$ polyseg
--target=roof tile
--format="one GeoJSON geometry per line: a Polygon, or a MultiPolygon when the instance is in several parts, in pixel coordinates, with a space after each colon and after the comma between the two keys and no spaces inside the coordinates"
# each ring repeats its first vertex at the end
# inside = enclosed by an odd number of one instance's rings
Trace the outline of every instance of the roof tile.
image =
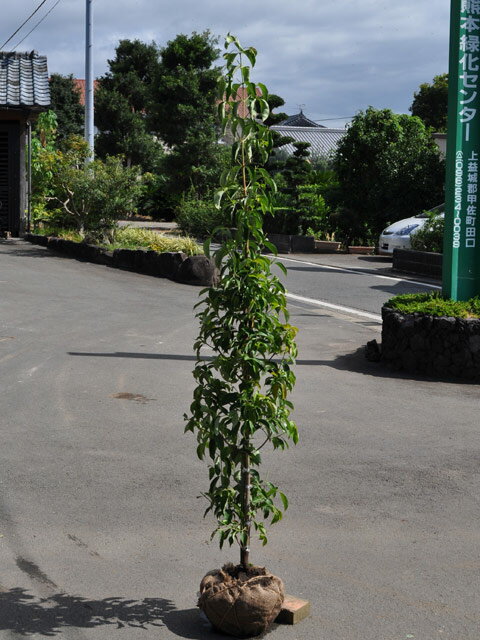
{"type": "MultiPolygon", "coordinates": [[[[280,124],[271,127],[272,130],[277,132],[283,136],[287,136],[292,138],[296,141],[309,142],[311,146],[309,150],[312,157],[319,156],[325,156],[336,150],[338,143],[346,133],[346,129],[337,129],[322,127],[307,127],[285,126],[280,124]]],[[[279,147],[279,150],[291,154],[295,151],[292,143],[279,147]]]]}
{"type": "Polygon", "coordinates": [[[48,77],[47,60],[46,56],[40,56],[37,52],[33,51],[29,53],[11,52],[0,52],[0,106],[13,107],[48,107],[50,103],[50,95],[48,77]]]}

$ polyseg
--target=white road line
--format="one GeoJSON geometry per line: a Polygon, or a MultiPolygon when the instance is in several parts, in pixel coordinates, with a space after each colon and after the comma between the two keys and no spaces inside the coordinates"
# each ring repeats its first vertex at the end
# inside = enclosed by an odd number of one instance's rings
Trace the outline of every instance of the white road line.
{"type": "Polygon", "coordinates": [[[389,280],[395,282],[403,282],[431,288],[441,290],[441,286],[430,284],[409,279],[395,277],[376,274],[370,271],[366,271],[360,268],[349,268],[337,266],[326,265],[312,262],[289,258],[286,258],[282,256],[276,256],[276,259],[312,266],[328,270],[343,271],[347,273],[360,273],[382,279],[389,280]]]}
{"type": "Polygon", "coordinates": [[[329,309],[369,319],[375,322],[379,323],[383,322],[381,316],[356,309],[330,303],[320,300],[297,295],[292,293],[287,293],[287,298],[296,301],[302,302],[329,309]]]}

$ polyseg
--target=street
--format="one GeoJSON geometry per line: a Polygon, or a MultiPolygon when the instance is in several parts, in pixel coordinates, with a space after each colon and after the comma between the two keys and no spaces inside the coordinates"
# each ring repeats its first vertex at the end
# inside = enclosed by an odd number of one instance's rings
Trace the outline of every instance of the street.
{"type": "MultiPolygon", "coordinates": [[[[0,242],[0,387],[1,391],[0,512],[0,639],[58,637],[74,640],[171,638],[220,639],[199,616],[195,599],[204,573],[238,557],[237,548],[219,550],[216,541],[209,541],[214,519],[202,517],[206,504],[199,495],[208,485],[207,467],[196,458],[194,437],[183,433],[183,413],[188,412],[193,386],[193,344],[198,328],[193,309],[200,289],[165,280],[68,259],[20,241],[0,242]]],[[[480,623],[479,500],[480,435],[477,416],[480,394],[479,386],[394,374],[364,359],[363,346],[371,339],[380,340],[381,323],[371,317],[290,298],[291,323],[298,327],[297,384],[292,398],[301,442],[285,452],[264,452],[264,473],[288,495],[290,506],[281,522],[270,529],[268,546],[252,543],[252,562],[265,566],[285,580],[287,592],[311,601],[312,616],[295,627],[274,626],[269,637],[281,640],[478,640],[480,623]]],[[[353,272],[350,266],[308,264],[309,256],[303,262],[285,258],[290,294],[379,316],[382,303],[396,293],[421,290],[421,285],[381,273],[353,272]]]]}

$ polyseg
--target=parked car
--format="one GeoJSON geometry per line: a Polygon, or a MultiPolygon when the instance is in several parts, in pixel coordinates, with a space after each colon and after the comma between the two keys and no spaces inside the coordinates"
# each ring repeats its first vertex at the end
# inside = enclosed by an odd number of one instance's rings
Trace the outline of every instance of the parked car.
{"type": "Polygon", "coordinates": [[[428,212],[424,212],[412,217],[400,220],[392,224],[383,230],[379,237],[379,255],[392,255],[394,249],[411,249],[411,235],[424,226],[428,218],[428,213],[434,213],[443,217],[445,209],[444,203],[435,207],[428,212]]]}

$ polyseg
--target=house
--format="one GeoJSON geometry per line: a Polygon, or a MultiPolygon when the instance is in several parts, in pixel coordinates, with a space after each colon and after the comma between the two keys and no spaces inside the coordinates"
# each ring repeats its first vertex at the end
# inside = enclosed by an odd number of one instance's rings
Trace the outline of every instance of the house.
{"type": "Polygon", "coordinates": [[[446,153],[447,135],[446,133],[434,133],[433,136],[434,140],[439,148],[440,152],[443,157],[446,157],[446,153]]]}
{"type": "Polygon", "coordinates": [[[50,103],[47,58],[34,51],[29,53],[9,52],[0,52],[0,234],[16,236],[22,235],[29,223],[28,206],[28,186],[30,181],[28,177],[26,157],[27,144],[31,134],[31,126],[40,112],[46,110],[50,103]]]}
{"type": "Polygon", "coordinates": [[[338,143],[345,133],[345,129],[328,128],[321,125],[310,119],[300,109],[300,113],[290,116],[278,124],[271,127],[271,130],[276,132],[283,137],[293,138],[293,142],[285,144],[279,148],[277,153],[288,156],[295,152],[294,142],[307,142],[310,144],[309,151],[312,158],[324,157],[327,158],[336,150],[338,143]]]}
{"type": "Polygon", "coordinates": [[[278,152],[288,156],[293,154],[295,150],[294,143],[295,142],[307,142],[310,144],[309,151],[312,158],[324,157],[327,158],[336,150],[338,143],[345,134],[346,129],[327,128],[307,118],[301,110],[300,113],[289,117],[278,124],[271,127],[271,131],[275,131],[283,137],[290,137],[295,141],[279,147],[278,152]]]}
{"type": "MultiPolygon", "coordinates": [[[[79,100],[81,105],[85,107],[86,85],[86,80],[84,79],[74,78],[73,80],[75,89],[79,95],[79,100]]],[[[97,89],[99,84],[99,80],[94,80],[94,93],[97,89]]]]}
{"type": "Polygon", "coordinates": [[[304,115],[303,110],[300,110],[300,113],[288,117],[284,120],[280,122],[277,126],[296,127],[323,128],[326,128],[321,125],[310,119],[304,115]]]}
{"type": "MultiPolygon", "coordinates": [[[[271,127],[272,131],[277,131],[281,136],[290,137],[296,141],[307,142],[311,145],[309,149],[312,158],[321,157],[329,157],[336,149],[339,142],[346,133],[346,129],[330,128],[325,127],[309,119],[300,110],[300,113],[289,117],[278,124],[271,127]]],[[[446,155],[446,141],[447,135],[444,133],[434,133],[433,138],[439,148],[442,157],[446,155]]],[[[279,148],[279,152],[290,156],[296,150],[292,142],[279,148]]]]}

